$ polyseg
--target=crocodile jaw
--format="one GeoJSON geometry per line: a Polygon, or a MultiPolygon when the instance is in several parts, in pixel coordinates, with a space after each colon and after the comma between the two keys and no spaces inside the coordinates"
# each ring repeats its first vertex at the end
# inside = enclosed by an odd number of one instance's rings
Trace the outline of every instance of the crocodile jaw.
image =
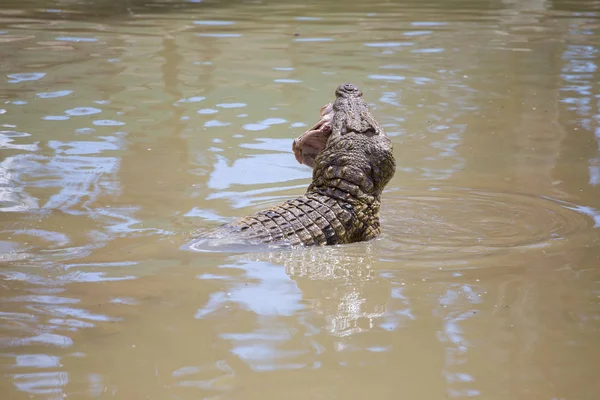
{"type": "Polygon", "coordinates": [[[332,131],[333,107],[333,103],[329,103],[322,107],[320,112],[321,116],[320,120],[312,127],[294,140],[292,147],[293,152],[296,159],[300,164],[303,164],[313,168],[316,157],[326,146],[327,141],[332,131]]]}

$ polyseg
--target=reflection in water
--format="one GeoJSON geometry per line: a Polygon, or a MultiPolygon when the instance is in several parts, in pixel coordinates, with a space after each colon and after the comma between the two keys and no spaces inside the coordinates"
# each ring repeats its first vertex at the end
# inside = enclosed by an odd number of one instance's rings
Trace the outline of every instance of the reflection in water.
{"type": "MultiPolygon", "coordinates": [[[[389,297],[389,288],[386,288],[387,282],[377,275],[373,268],[374,260],[369,246],[363,256],[354,256],[346,254],[339,254],[337,250],[325,250],[316,255],[309,252],[291,255],[289,260],[284,263],[286,271],[304,293],[305,302],[313,297],[311,308],[325,319],[324,329],[337,336],[346,336],[365,331],[371,329],[386,312],[386,304],[389,297]]],[[[359,252],[366,250],[362,247],[359,252]]]]}
{"type": "Polygon", "coordinates": [[[324,329],[333,335],[343,337],[371,329],[386,312],[385,305],[389,297],[389,288],[385,289],[388,283],[373,271],[374,260],[371,247],[357,246],[345,246],[353,249],[328,248],[305,250],[301,249],[293,251],[240,256],[245,259],[250,259],[254,262],[267,262],[273,265],[284,267],[287,275],[292,278],[303,295],[303,299],[312,312],[322,316],[325,320],[324,329]]]}
{"type": "Polygon", "coordinates": [[[579,43],[579,37],[585,37],[596,33],[588,27],[584,19],[580,22],[575,20],[571,23],[567,38],[567,44],[563,56],[566,61],[561,76],[565,84],[561,89],[562,97],[561,101],[567,105],[567,109],[576,113],[579,121],[578,125],[586,130],[593,131],[597,145],[596,154],[592,154],[589,161],[589,183],[594,186],[600,184],[600,107],[594,97],[594,82],[597,81],[599,67],[597,57],[598,51],[597,47],[579,43]]]}
{"type": "Polygon", "coordinates": [[[596,398],[599,353],[600,295],[600,198],[599,23],[595,4],[577,1],[395,2],[346,2],[343,9],[325,2],[232,4],[220,1],[32,1],[0,4],[0,99],[0,302],[1,393],[8,398],[114,397],[119,398],[398,398],[596,398]],[[187,232],[216,225],[300,194],[312,172],[294,161],[290,146],[337,84],[355,81],[375,103],[369,105],[394,142],[399,168],[382,201],[383,237],[372,242],[339,247],[241,254],[180,252],[187,232]]]}
{"type": "MultiPolygon", "coordinates": [[[[390,297],[390,284],[373,269],[374,257],[371,247],[357,246],[344,247],[300,249],[282,252],[254,253],[230,257],[235,263],[221,265],[222,274],[201,274],[196,277],[202,280],[229,280],[227,269],[233,269],[242,275],[226,286],[226,291],[213,292],[206,304],[195,312],[195,319],[216,318],[225,310],[238,309],[240,313],[250,313],[256,317],[256,322],[247,329],[234,325],[229,329],[224,325],[219,335],[223,339],[231,342],[231,352],[256,370],[293,369],[307,367],[306,353],[317,355],[325,352],[324,343],[314,342],[312,351],[302,345],[295,344],[299,337],[321,335],[321,328],[330,336],[342,338],[368,331],[383,323],[387,313],[386,305],[390,297]],[[283,321],[291,317],[299,320],[298,332],[291,332],[283,321]]],[[[345,351],[349,345],[354,352],[358,350],[357,343],[333,342],[333,348],[327,351],[345,351]]],[[[317,356],[317,366],[323,362],[317,356]]],[[[372,351],[378,351],[379,346],[374,346],[372,351]]]]}

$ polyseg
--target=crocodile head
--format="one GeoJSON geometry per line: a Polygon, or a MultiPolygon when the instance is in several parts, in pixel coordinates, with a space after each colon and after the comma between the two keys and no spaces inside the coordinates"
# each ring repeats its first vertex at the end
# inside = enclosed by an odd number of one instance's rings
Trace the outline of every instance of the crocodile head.
{"type": "Polygon", "coordinates": [[[382,191],[395,173],[395,163],[391,141],[371,114],[359,88],[353,84],[347,83],[339,86],[336,90],[336,100],[321,108],[321,119],[293,142],[293,152],[298,162],[313,168],[313,181],[308,190],[330,195],[336,191],[335,197],[344,196],[346,201],[356,197],[363,202],[372,203],[379,200],[382,191]]]}

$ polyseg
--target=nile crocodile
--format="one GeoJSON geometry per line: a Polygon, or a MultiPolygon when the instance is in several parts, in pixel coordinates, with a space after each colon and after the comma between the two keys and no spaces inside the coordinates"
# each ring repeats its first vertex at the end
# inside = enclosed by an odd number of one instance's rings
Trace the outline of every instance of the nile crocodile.
{"type": "Polygon", "coordinates": [[[202,234],[201,238],[236,238],[248,243],[264,243],[295,246],[328,245],[349,243],[373,239],[380,234],[379,216],[381,193],[395,173],[395,162],[392,151],[392,144],[381,127],[371,114],[359,88],[347,82],[336,89],[336,100],[321,108],[321,119],[310,129],[293,141],[293,151],[297,161],[313,168],[312,182],[304,195],[252,215],[221,226],[202,234]]]}

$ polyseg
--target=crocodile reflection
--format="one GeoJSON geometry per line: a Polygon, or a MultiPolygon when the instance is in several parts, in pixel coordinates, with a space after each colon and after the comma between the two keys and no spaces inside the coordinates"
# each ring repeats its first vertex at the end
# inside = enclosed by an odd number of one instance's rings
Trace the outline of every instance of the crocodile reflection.
{"type": "Polygon", "coordinates": [[[379,271],[373,268],[375,257],[371,244],[346,247],[342,249],[337,247],[329,248],[299,249],[287,252],[253,253],[237,257],[240,261],[265,262],[278,267],[283,266],[287,275],[293,280],[302,294],[303,300],[317,317],[324,318],[324,329],[332,335],[343,337],[370,330],[379,323],[386,312],[386,306],[390,298],[391,291],[389,282],[380,276],[379,271]]]}

